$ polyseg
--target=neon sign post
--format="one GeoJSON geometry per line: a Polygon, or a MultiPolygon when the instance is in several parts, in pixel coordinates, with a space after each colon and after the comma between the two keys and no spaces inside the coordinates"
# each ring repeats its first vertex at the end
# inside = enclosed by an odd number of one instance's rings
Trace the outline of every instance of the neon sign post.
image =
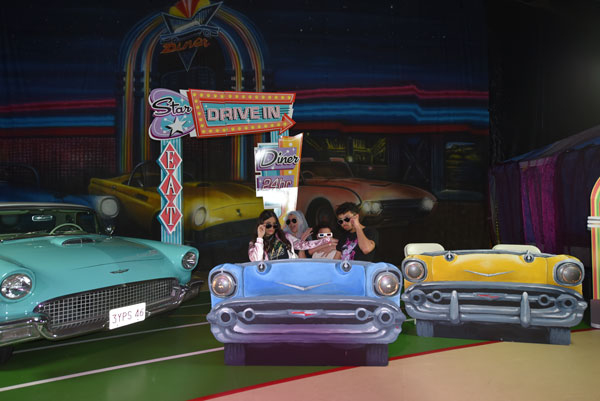
{"type": "Polygon", "coordinates": [[[197,138],[209,138],[256,133],[270,132],[273,143],[259,144],[259,158],[256,171],[259,175],[256,179],[257,196],[263,196],[265,207],[275,209],[280,214],[295,207],[296,203],[302,135],[291,137],[285,136],[288,129],[296,123],[292,119],[295,93],[237,92],[224,92],[192,89],[176,91],[159,88],[151,92],[148,99],[154,117],[147,132],[151,138],[161,142],[161,153],[157,161],[161,168],[161,183],[158,190],[161,195],[161,211],[158,217],[162,227],[161,241],[172,243],[183,243],[182,175],[181,168],[183,162],[181,137],[188,135],[197,138]]]}

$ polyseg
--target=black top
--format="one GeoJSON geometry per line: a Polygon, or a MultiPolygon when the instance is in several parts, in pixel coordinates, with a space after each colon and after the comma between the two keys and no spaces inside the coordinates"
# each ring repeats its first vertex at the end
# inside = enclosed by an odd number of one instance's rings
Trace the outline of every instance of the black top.
{"type": "Polygon", "coordinates": [[[276,235],[271,235],[273,236],[263,238],[265,250],[267,250],[269,260],[288,259],[289,257],[286,246],[276,235]]]}
{"type": "Polygon", "coordinates": [[[357,234],[345,231],[340,237],[336,249],[341,252],[341,258],[344,259],[368,261],[372,261],[378,244],[378,239],[379,239],[377,230],[370,228],[364,228],[363,231],[367,238],[375,242],[375,249],[366,255],[362,251],[358,245],[357,234]]]}

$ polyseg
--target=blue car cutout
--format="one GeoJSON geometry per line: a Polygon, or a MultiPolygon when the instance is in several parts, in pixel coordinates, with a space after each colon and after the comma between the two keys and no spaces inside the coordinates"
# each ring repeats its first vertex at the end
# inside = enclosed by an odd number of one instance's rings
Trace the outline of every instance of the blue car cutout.
{"type": "Polygon", "coordinates": [[[391,264],[323,259],[291,259],[220,265],[212,269],[209,274],[212,308],[206,319],[211,323],[211,330],[216,339],[225,344],[225,363],[231,365],[243,365],[246,361],[246,349],[249,344],[306,343],[315,344],[320,343],[333,344],[340,347],[361,345],[365,350],[365,365],[384,365],[388,364],[388,344],[396,340],[406,319],[400,308],[400,297],[402,278],[400,270],[391,264]]]}
{"type": "Polygon", "coordinates": [[[83,194],[67,194],[56,191],[52,191],[41,188],[40,183],[39,175],[36,169],[32,166],[26,164],[12,163],[0,163],[0,202],[50,202],[79,204],[93,208],[101,219],[108,221],[114,219],[118,216],[120,210],[120,206],[117,198],[113,196],[93,195],[83,194]]]}
{"type": "Polygon", "coordinates": [[[94,209],[80,205],[49,203],[0,203],[0,363],[8,360],[15,344],[38,339],[58,340],[104,329],[113,329],[140,321],[157,313],[176,308],[183,301],[198,293],[200,281],[192,281],[191,274],[198,261],[198,252],[195,248],[141,239],[112,236],[106,233],[94,209]]]}

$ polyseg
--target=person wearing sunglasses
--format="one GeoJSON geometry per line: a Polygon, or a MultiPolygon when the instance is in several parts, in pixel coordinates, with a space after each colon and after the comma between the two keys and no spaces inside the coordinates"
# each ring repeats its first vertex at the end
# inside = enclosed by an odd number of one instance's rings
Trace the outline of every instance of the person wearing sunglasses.
{"type": "Polygon", "coordinates": [[[338,241],[335,259],[372,261],[374,257],[374,253],[378,240],[378,235],[377,231],[371,228],[367,228],[360,223],[359,218],[360,209],[357,205],[351,202],[347,202],[337,206],[336,213],[338,223],[343,230],[343,232],[338,241]]]}
{"type": "MultiPolygon", "coordinates": [[[[302,241],[311,240],[312,228],[309,227],[304,214],[300,211],[289,211],[284,219],[285,226],[283,229],[284,232],[293,235],[296,239],[300,239],[302,241]]],[[[298,258],[305,258],[306,255],[304,250],[298,250],[298,258]]]]}
{"type": "Polygon", "coordinates": [[[310,241],[306,241],[296,238],[291,233],[285,233],[281,228],[277,216],[273,210],[267,209],[260,214],[257,223],[255,240],[250,242],[248,253],[250,261],[271,260],[297,258],[296,250],[308,250],[330,242],[331,238],[326,238],[310,241]]]}
{"type": "Polygon", "coordinates": [[[312,258],[327,259],[334,259],[337,251],[336,246],[337,240],[333,237],[333,233],[331,227],[327,225],[321,225],[316,228],[317,232],[317,239],[327,238],[331,238],[332,242],[328,244],[322,245],[316,248],[312,249],[307,252],[312,253],[312,258]]]}

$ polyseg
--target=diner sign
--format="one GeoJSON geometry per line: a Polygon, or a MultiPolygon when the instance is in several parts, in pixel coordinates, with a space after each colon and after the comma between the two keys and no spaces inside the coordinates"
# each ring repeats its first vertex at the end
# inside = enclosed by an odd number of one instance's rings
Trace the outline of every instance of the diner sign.
{"type": "Polygon", "coordinates": [[[283,216],[288,212],[296,208],[303,134],[292,136],[281,136],[275,143],[259,143],[255,150],[256,194],[263,199],[265,209],[273,209],[278,216],[283,216]]]}
{"type": "Polygon", "coordinates": [[[298,186],[297,177],[291,173],[299,163],[300,159],[299,151],[299,147],[279,147],[275,144],[268,143],[266,144],[260,144],[255,149],[255,172],[260,174],[256,176],[256,187],[257,191],[263,190],[287,188],[298,186]]]}
{"type": "Polygon", "coordinates": [[[197,137],[213,137],[277,131],[281,134],[296,123],[291,119],[295,97],[295,93],[237,92],[224,92],[190,89],[187,94],[192,107],[196,130],[189,135],[197,137]]]}

